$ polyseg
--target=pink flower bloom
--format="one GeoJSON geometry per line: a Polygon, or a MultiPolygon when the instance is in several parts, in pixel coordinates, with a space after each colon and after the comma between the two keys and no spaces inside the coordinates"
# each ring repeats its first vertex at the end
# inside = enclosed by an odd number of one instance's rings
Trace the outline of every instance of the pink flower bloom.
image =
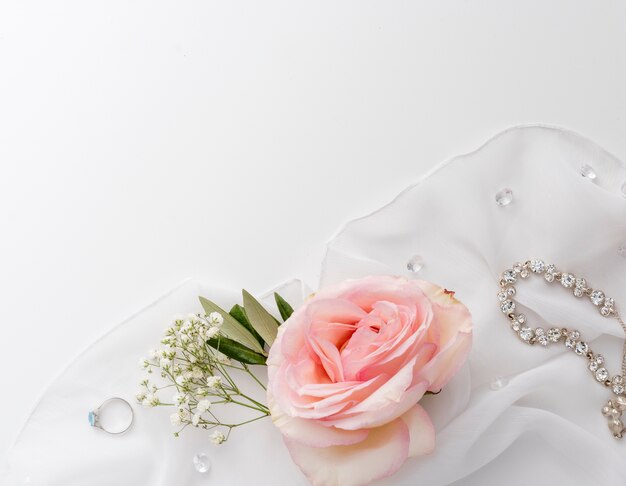
{"type": "Polygon", "coordinates": [[[315,486],[358,486],[392,474],[410,457],[431,453],[434,447],[435,431],[428,415],[418,402],[426,391],[438,392],[462,366],[471,348],[471,317],[467,308],[455,298],[453,293],[427,282],[387,276],[372,276],[323,289],[304,304],[281,326],[268,358],[268,402],[274,423],[280,430],[293,459],[315,486]]]}

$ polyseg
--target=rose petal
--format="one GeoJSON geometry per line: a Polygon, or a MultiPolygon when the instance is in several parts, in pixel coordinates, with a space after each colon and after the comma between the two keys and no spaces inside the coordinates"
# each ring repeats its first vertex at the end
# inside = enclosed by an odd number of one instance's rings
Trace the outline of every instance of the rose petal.
{"type": "Polygon", "coordinates": [[[314,486],[358,486],[367,484],[377,479],[389,476],[399,469],[408,456],[410,441],[408,428],[403,419],[396,419],[388,424],[371,430],[368,436],[363,441],[353,445],[318,448],[309,447],[288,439],[285,442],[293,459],[314,486]]]}
{"type": "Polygon", "coordinates": [[[434,449],[435,445],[435,430],[428,414],[419,404],[417,404],[407,411],[401,418],[407,425],[409,431],[410,437],[409,458],[431,453],[434,449]]]}
{"type": "Polygon", "coordinates": [[[280,408],[272,396],[271,392],[268,392],[267,398],[273,423],[277,426],[284,437],[304,445],[314,447],[323,447],[354,444],[363,441],[370,432],[366,429],[355,431],[348,431],[332,427],[328,427],[321,425],[318,421],[292,417],[285,414],[280,408]]]}
{"type": "Polygon", "coordinates": [[[448,344],[446,348],[442,349],[433,359],[424,366],[419,374],[421,378],[430,382],[429,391],[437,392],[442,389],[459,370],[464,363],[471,349],[472,337],[472,333],[460,333],[456,340],[448,344]]]}

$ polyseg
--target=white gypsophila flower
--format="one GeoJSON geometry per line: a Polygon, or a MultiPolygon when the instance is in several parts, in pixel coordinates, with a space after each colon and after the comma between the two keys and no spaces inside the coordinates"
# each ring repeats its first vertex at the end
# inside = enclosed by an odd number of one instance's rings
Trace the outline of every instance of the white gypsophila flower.
{"type": "Polygon", "coordinates": [[[205,333],[207,339],[210,339],[216,336],[220,331],[218,327],[211,327],[207,329],[205,333]]]}
{"type": "Polygon", "coordinates": [[[146,398],[147,394],[146,390],[140,390],[136,395],[136,400],[138,403],[142,403],[146,398]]]}
{"type": "Polygon", "coordinates": [[[217,312],[211,312],[208,316],[207,320],[212,326],[216,326],[218,327],[222,325],[224,321],[224,319],[221,313],[217,312]]]}
{"type": "Polygon", "coordinates": [[[156,384],[151,384],[150,387],[150,389],[152,393],[156,393],[158,390],[158,386],[157,388],[156,384]]]}
{"type": "Polygon", "coordinates": [[[181,426],[183,421],[181,415],[177,412],[170,415],[170,420],[173,426],[181,426]]]}
{"type": "Polygon", "coordinates": [[[143,406],[148,407],[155,407],[159,405],[160,403],[159,397],[155,394],[153,393],[149,393],[151,394],[147,394],[142,403],[143,406]]]}
{"type": "Polygon", "coordinates": [[[148,360],[144,358],[142,358],[139,363],[141,369],[145,369],[149,367],[150,364],[148,360]]]}
{"type": "Polygon", "coordinates": [[[189,358],[188,358],[191,363],[196,363],[197,361],[197,360],[196,356],[192,355],[190,355],[189,358]]]}
{"type": "Polygon", "coordinates": [[[205,388],[198,388],[195,390],[195,394],[200,397],[207,397],[209,394],[209,390],[205,388]]]}
{"type": "Polygon", "coordinates": [[[193,426],[197,427],[201,419],[201,415],[199,414],[194,414],[192,417],[192,418],[191,422],[193,426]]]}
{"type": "Polygon", "coordinates": [[[180,335],[180,339],[182,343],[185,343],[190,341],[191,339],[189,335],[185,333],[181,333],[180,335]]]}
{"type": "Polygon", "coordinates": [[[212,443],[218,445],[223,443],[226,439],[225,435],[220,431],[216,429],[209,437],[212,443]]]}
{"type": "Polygon", "coordinates": [[[206,381],[209,388],[214,388],[220,385],[221,383],[221,377],[219,376],[209,376],[206,381]]]}
{"type": "Polygon", "coordinates": [[[197,379],[201,379],[204,375],[204,373],[201,368],[197,367],[194,367],[191,372],[192,378],[197,379]]]}
{"type": "Polygon", "coordinates": [[[174,395],[173,400],[176,405],[180,405],[187,404],[188,402],[188,398],[186,394],[178,393],[174,395]]]}
{"type": "Polygon", "coordinates": [[[188,380],[188,379],[184,374],[177,377],[176,378],[176,384],[178,384],[180,386],[184,386],[187,384],[188,380]]]}
{"type": "Polygon", "coordinates": [[[210,401],[205,399],[198,402],[196,409],[201,413],[208,411],[211,406],[211,402],[210,401]]]}
{"type": "Polygon", "coordinates": [[[163,370],[167,370],[170,369],[172,362],[169,358],[164,358],[166,357],[162,358],[161,357],[159,365],[163,370]]]}
{"type": "Polygon", "coordinates": [[[157,360],[160,358],[158,350],[154,349],[151,349],[149,352],[149,356],[151,360],[157,360]]]}

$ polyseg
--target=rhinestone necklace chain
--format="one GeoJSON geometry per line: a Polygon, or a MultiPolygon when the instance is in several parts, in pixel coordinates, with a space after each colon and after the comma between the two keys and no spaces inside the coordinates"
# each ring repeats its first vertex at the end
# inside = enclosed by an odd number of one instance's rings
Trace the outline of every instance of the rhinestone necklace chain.
{"type": "Polygon", "coordinates": [[[561,342],[576,354],[587,359],[587,365],[597,382],[606,387],[611,388],[615,396],[607,401],[601,412],[608,420],[608,426],[614,437],[621,438],[626,430],[621,418],[622,414],[626,409],[626,338],[623,345],[621,375],[610,376],[604,364],[604,357],[591,351],[589,345],[581,339],[580,332],[562,327],[555,327],[545,330],[539,327],[534,329],[528,326],[524,314],[516,312],[516,304],[513,298],[516,294],[515,283],[520,279],[527,279],[531,274],[542,275],[548,283],[559,282],[564,288],[572,290],[575,297],[580,298],[586,297],[598,308],[601,315],[606,318],[616,318],[626,336],[626,325],[615,308],[615,301],[605,295],[603,291],[591,288],[584,279],[567,272],[557,270],[555,265],[547,264],[542,260],[535,259],[521,263],[517,263],[510,269],[504,271],[499,282],[501,289],[498,293],[501,311],[508,317],[512,329],[522,341],[530,345],[538,345],[546,347],[552,344],[561,342]]]}

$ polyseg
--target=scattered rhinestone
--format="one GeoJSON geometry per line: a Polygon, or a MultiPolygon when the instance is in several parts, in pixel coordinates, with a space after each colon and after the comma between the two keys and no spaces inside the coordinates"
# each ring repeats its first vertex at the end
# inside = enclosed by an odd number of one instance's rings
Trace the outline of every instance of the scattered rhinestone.
{"type": "Polygon", "coordinates": [[[513,200],[513,191],[509,188],[504,188],[496,193],[495,200],[497,205],[503,207],[509,205],[513,200]]]}

